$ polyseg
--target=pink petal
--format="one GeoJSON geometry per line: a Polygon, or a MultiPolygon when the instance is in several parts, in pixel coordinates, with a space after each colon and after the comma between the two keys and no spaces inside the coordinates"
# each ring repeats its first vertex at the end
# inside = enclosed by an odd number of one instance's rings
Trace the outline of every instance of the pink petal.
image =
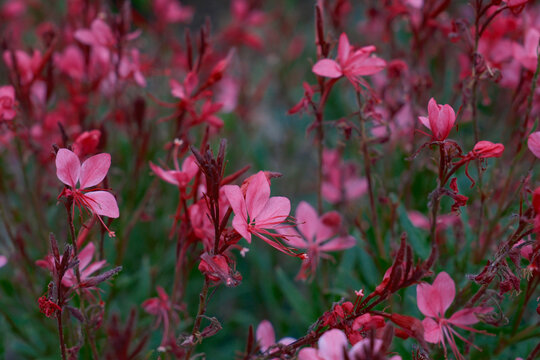
{"type": "Polygon", "coordinates": [[[222,188],[227,198],[236,217],[242,218],[243,222],[247,223],[247,214],[245,200],[243,195],[239,186],[235,185],[226,185],[222,187],[222,188]]]}
{"type": "Polygon", "coordinates": [[[528,140],[528,147],[531,152],[538,158],[540,158],[540,130],[529,135],[528,140]]]}
{"type": "Polygon", "coordinates": [[[106,216],[112,218],[119,218],[119,211],[116,199],[112,194],[106,191],[93,191],[85,194],[84,196],[89,199],[89,203],[93,212],[98,215],[106,216]]]}
{"type": "Polygon", "coordinates": [[[244,238],[250,243],[251,243],[251,234],[249,231],[248,225],[246,221],[241,217],[243,216],[236,215],[233,219],[232,224],[233,228],[244,238]]]}
{"type": "Polygon", "coordinates": [[[95,249],[95,245],[91,242],[90,242],[79,252],[78,256],[79,260],[79,267],[80,269],[84,269],[91,262],[95,249]]]}
{"type": "Polygon", "coordinates": [[[81,274],[81,278],[87,278],[92,275],[92,274],[105,266],[106,262],[106,260],[100,260],[102,261],[95,262],[91,264],[83,270],[82,270],[81,274]]]}
{"type": "Polygon", "coordinates": [[[255,218],[256,226],[268,229],[273,228],[285,221],[289,215],[291,206],[289,198],[277,196],[269,199],[265,206],[257,217],[255,218]]]}
{"type": "Polygon", "coordinates": [[[328,182],[324,182],[321,189],[322,195],[327,201],[333,204],[334,204],[340,201],[341,197],[341,193],[339,189],[332,184],[328,182]]]}
{"type": "Polygon", "coordinates": [[[76,154],[69,150],[64,148],[63,148],[58,151],[55,161],[57,170],[57,177],[65,184],[75,188],[76,184],[79,179],[80,171],[80,163],[79,159],[76,154]]]}
{"type": "Polygon", "coordinates": [[[102,153],[91,157],[84,161],[81,167],[80,174],[80,187],[82,189],[94,186],[102,182],[105,177],[106,176],[111,164],[111,158],[110,154],[106,153],[102,153]]]}
{"type": "Polygon", "coordinates": [[[443,105],[441,110],[440,111],[439,115],[439,119],[441,127],[440,129],[442,138],[446,138],[454,125],[456,116],[454,111],[452,107],[448,105],[443,105]]]}
{"type": "Polygon", "coordinates": [[[331,240],[327,242],[323,245],[319,247],[320,250],[324,252],[331,251],[340,251],[354,247],[356,245],[356,241],[354,237],[353,237],[349,235],[347,236],[339,237],[331,240]]]}
{"type": "Polygon", "coordinates": [[[439,325],[436,321],[431,318],[425,318],[422,322],[422,324],[424,328],[424,338],[427,342],[434,343],[438,343],[441,341],[442,337],[442,333],[441,329],[439,325]]]}
{"type": "Polygon", "coordinates": [[[431,130],[431,126],[430,125],[429,120],[428,118],[423,116],[419,116],[418,118],[424,126],[431,130]]]}
{"type": "Polygon", "coordinates": [[[304,201],[299,203],[299,204],[296,210],[296,218],[297,226],[300,232],[309,242],[313,242],[316,233],[318,228],[319,222],[318,216],[316,212],[311,205],[304,201]]]}
{"type": "Polygon", "coordinates": [[[342,220],[340,215],[335,211],[330,211],[321,216],[319,220],[319,225],[317,230],[316,239],[315,243],[321,243],[333,237],[338,233],[341,226],[342,220]]]}
{"type": "Polygon", "coordinates": [[[317,349],[313,348],[302,348],[298,355],[298,360],[324,360],[318,354],[318,353],[317,349]]]}
{"type": "Polygon", "coordinates": [[[381,71],[386,67],[386,62],[382,59],[375,56],[371,56],[352,66],[350,74],[354,76],[365,76],[372,75],[381,71]]]}
{"type": "Polygon", "coordinates": [[[177,178],[175,175],[176,171],[165,170],[151,162],[149,164],[152,170],[158,177],[167,182],[174,185],[179,186],[179,183],[177,178]]]}
{"type": "Polygon", "coordinates": [[[445,272],[440,272],[437,276],[432,286],[440,295],[440,315],[443,316],[446,311],[449,307],[453,301],[455,297],[455,284],[451,277],[445,272]]]}
{"type": "Polygon", "coordinates": [[[86,29],[81,29],[76,31],[74,35],[75,39],[84,44],[89,45],[93,45],[95,42],[95,37],[93,33],[90,30],[86,29]]]}
{"type": "Polygon", "coordinates": [[[261,351],[265,351],[271,346],[275,344],[275,333],[272,324],[267,320],[263,320],[258,326],[256,330],[256,338],[259,343],[261,347],[261,351]]]}
{"type": "Polygon", "coordinates": [[[319,350],[319,356],[326,360],[342,360],[346,348],[348,343],[347,338],[344,332],[337,329],[333,329],[328,331],[320,338],[318,342],[319,350]]]}
{"type": "Polygon", "coordinates": [[[453,314],[448,321],[452,324],[458,326],[465,326],[474,324],[479,321],[475,314],[482,313],[486,313],[490,312],[494,309],[490,307],[476,307],[470,308],[463,309],[453,314]]]}
{"type": "Polygon", "coordinates": [[[300,234],[291,226],[282,226],[284,227],[279,227],[275,230],[280,234],[283,235],[288,241],[287,240],[287,245],[297,248],[304,248],[302,249],[308,248],[308,244],[300,234]]]}
{"type": "Polygon", "coordinates": [[[368,188],[368,183],[366,178],[362,177],[363,178],[357,178],[349,179],[344,182],[344,187],[345,193],[347,200],[353,200],[366,193],[368,188]]]}
{"type": "Polygon", "coordinates": [[[524,44],[525,50],[529,56],[534,56],[536,57],[538,45],[540,40],[540,32],[534,28],[530,28],[527,32],[525,36],[525,42],[524,44]]]}
{"type": "Polygon", "coordinates": [[[195,160],[194,156],[190,155],[184,161],[182,165],[182,172],[186,173],[190,179],[194,177],[198,171],[200,169],[199,168],[195,160]]]}
{"type": "Polygon", "coordinates": [[[338,49],[338,59],[342,64],[346,62],[349,57],[351,47],[347,36],[344,32],[340,36],[339,40],[338,49]]]}
{"type": "Polygon", "coordinates": [[[312,71],[316,74],[320,76],[331,78],[340,78],[343,74],[342,70],[339,64],[333,60],[327,59],[321,59],[313,66],[312,71]]]}
{"type": "Polygon", "coordinates": [[[419,309],[425,316],[432,317],[437,317],[439,312],[439,304],[440,302],[436,293],[434,297],[432,286],[426,283],[421,283],[416,286],[417,298],[417,305],[419,309]]]}
{"type": "Polygon", "coordinates": [[[267,178],[263,171],[261,171],[256,174],[250,178],[250,181],[247,187],[245,201],[247,212],[251,220],[257,218],[265,206],[268,201],[270,197],[270,187],[267,178]]]}

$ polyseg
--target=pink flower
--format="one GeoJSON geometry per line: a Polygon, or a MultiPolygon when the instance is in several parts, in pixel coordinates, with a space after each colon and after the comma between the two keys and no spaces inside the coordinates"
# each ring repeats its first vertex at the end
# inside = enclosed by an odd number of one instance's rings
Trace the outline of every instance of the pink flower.
{"type": "Polygon", "coordinates": [[[59,196],[73,197],[73,211],[75,206],[84,207],[91,213],[96,215],[102,224],[107,230],[110,236],[114,236],[114,232],[110,231],[104,223],[100,216],[106,216],[111,218],[115,218],[119,217],[119,211],[116,199],[110,192],[97,189],[89,189],[101,183],[107,174],[110,167],[111,161],[110,154],[104,153],[93,156],[89,158],[81,164],[77,155],[68,149],[63,148],[59,150],[56,157],[57,178],[71,188],[69,189],[65,188],[59,196]]]}
{"type": "Polygon", "coordinates": [[[293,256],[305,257],[305,254],[296,254],[276,239],[285,239],[284,236],[272,233],[267,230],[279,229],[286,220],[289,215],[291,206],[289,199],[280,196],[270,197],[270,187],[269,183],[264,172],[260,171],[249,179],[244,194],[238,185],[225,185],[223,188],[227,198],[235,215],[232,224],[235,230],[250,243],[252,234],[259,237],[278,250],[293,256]]]}
{"type": "Polygon", "coordinates": [[[18,71],[21,78],[21,83],[26,84],[31,83],[38,74],[37,73],[42,64],[42,55],[38,50],[34,50],[32,56],[28,55],[25,51],[17,50],[13,53],[12,51],[4,51],[3,56],[4,61],[8,67],[12,70],[14,69],[13,58],[15,58],[16,66],[18,71]]]}
{"type": "Polygon", "coordinates": [[[15,108],[16,101],[15,100],[15,91],[13,87],[9,85],[0,87],[0,120],[11,120],[15,117],[16,113],[15,108]]]}
{"type": "Polygon", "coordinates": [[[185,6],[181,5],[179,1],[173,0],[153,0],[153,8],[155,13],[159,20],[168,23],[189,22],[193,16],[194,12],[193,8],[189,6],[185,6]]]}
{"type": "Polygon", "coordinates": [[[540,158],[540,130],[529,135],[528,140],[528,147],[531,152],[538,158],[540,158]]]}
{"type": "MultiPolygon", "coordinates": [[[[349,351],[347,338],[344,332],[338,329],[331,329],[323,334],[318,341],[318,349],[312,348],[303,348],[298,355],[298,360],[341,360],[350,359],[361,360],[382,359],[386,359],[383,341],[379,339],[373,339],[367,338],[356,343],[349,351]]],[[[391,360],[401,360],[401,357],[396,355],[387,359],[391,360]]]]}
{"type": "Polygon", "coordinates": [[[76,80],[81,80],[84,78],[86,70],[85,69],[85,63],[84,56],[82,52],[78,47],[74,45],[70,45],[60,54],[55,54],[54,58],[54,62],[58,69],[62,72],[68,75],[72,78],[76,80]]]}
{"type": "Polygon", "coordinates": [[[160,167],[156,165],[151,162],[149,163],[150,167],[155,174],[163,180],[167,182],[176,186],[181,189],[185,189],[191,180],[197,173],[199,168],[198,167],[193,156],[191,155],[186,158],[182,164],[182,168],[180,170],[178,160],[176,155],[173,160],[175,168],[174,170],[167,170],[160,167]]]}
{"type": "Polygon", "coordinates": [[[298,275],[299,279],[306,279],[308,271],[314,275],[320,257],[329,257],[326,252],[345,250],[356,245],[356,240],[350,235],[337,236],[341,226],[341,216],[335,211],[329,212],[319,217],[314,208],[307,203],[302,201],[298,206],[296,212],[296,219],[298,232],[292,228],[288,227],[277,230],[289,239],[289,243],[294,247],[302,249],[307,249],[308,257],[303,263],[302,267],[298,275]]]}
{"type": "MultiPolygon", "coordinates": [[[[103,260],[96,262],[91,263],[95,250],[94,243],[90,242],[80,251],[78,255],[79,263],[79,268],[81,283],[82,283],[87,279],[95,272],[99,270],[105,266],[107,260],[103,260]]],[[[73,269],[69,269],[66,273],[62,280],[62,283],[64,286],[71,287],[77,284],[77,279],[73,269]]]]}
{"type": "Polygon", "coordinates": [[[490,312],[493,308],[483,307],[466,308],[455,313],[449,318],[446,318],[444,314],[454,300],[456,293],[455,284],[451,277],[445,272],[442,272],[437,275],[432,285],[426,283],[422,283],[417,286],[417,304],[419,309],[426,317],[422,322],[424,329],[424,337],[427,342],[434,343],[442,343],[446,355],[446,347],[445,338],[449,344],[452,351],[458,360],[464,359],[457,347],[455,340],[454,335],[461,339],[470,345],[474,346],[454,329],[451,325],[470,331],[480,332],[468,326],[479,322],[475,314],[478,313],[485,313],[490,312]]]}
{"type": "Polygon", "coordinates": [[[152,315],[156,316],[156,328],[162,321],[164,329],[161,342],[162,346],[166,344],[168,340],[169,326],[169,313],[172,313],[176,318],[176,311],[171,311],[172,306],[168,295],[162,287],[157,286],[158,297],[151,298],[144,301],[141,305],[146,312],[152,315]]]}
{"type": "Polygon", "coordinates": [[[503,144],[497,143],[493,143],[489,141],[479,141],[474,147],[471,153],[474,157],[482,159],[485,158],[498,157],[502,156],[505,148],[503,144]]]}
{"type": "Polygon", "coordinates": [[[438,105],[432,97],[428,104],[428,117],[419,116],[419,119],[425,127],[431,130],[432,134],[432,139],[435,141],[444,141],[448,136],[455,122],[456,118],[455,112],[451,106],[446,104],[444,105],[438,105]]]}
{"type": "Polygon", "coordinates": [[[100,19],[95,19],[92,23],[90,29],[80,29],[76,31],[74,35],[75,39],[86,45],[93,46],[99,46],[107,48],[115,45],[116,40],[111,29],[108,24],[104,21],[100,19]]]}
{"type": "Polygon", "coordinates": [[[338,78],[345,76],[353,85],[362,84],[361,76],[372,75],[381,71],[386,65],[385,61],[375,56],[370,55],[377,49],[373,46],[368,46],[357,49],[350,45],[347,35],[342,33],[339,40],[338,49],[338,55],[336,60],[326,59],[321,59],[313,66],[312,71],[317,75],[330,78],[338,78]]]}
{"type": "Polygon", "coordinates": [[[519,44],[515,43],[513,49],[513,53],[515,58],[523,67],[532,72],[536,71],[538,55],[538,47],[540,39],[540,32],[533,28],[527,30],[525,37],[524,44],[523,46],[519,44]]]}
{"type": "Polygon", "coordinates": [[[354,163],[343,163],[340,154],[337,150],[333,150],[325,149],[323,153],[323,174],[322,195],[327,201],[333,204],[346,201],[351,201],[356,199],[362,195],[367,191],[367,179],[356,176],[357,169],[354,163]]]}
{"type": "MultiPolygon", "coordinates": [[[[267,320],[263,320],[257,327],[256,332],[256,339],[260,346],[261,352],[265,352],[272,346],[276,345],[276,339],[274,330],[271,322],[267,320]]],[[[290,337],[285,337],[278,341],[279,344],[288,345],[295,341],[295,339],[290,337]]]]}

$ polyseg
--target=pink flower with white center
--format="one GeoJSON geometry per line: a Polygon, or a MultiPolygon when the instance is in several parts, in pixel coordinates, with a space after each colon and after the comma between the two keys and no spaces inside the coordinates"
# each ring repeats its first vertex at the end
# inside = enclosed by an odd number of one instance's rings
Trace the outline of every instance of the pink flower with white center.
{"type": "MultiPolygon", "coordinates": [[[[95,272],[99,270],[105,266],[107,260],[103,260],[96,262],[91,263],[95,250],[94,243],[90,242],[79,252],[78,257],[79,261],[79,265],[80,279],[82,283],[87,279],[95,272]]],[[[71,287],[77,284],[77,279],[73,269],[67,271],[62,280],[62,283],[64,286],[71,287]]]]}
{"type": "Polygon", "coordinates": [[[335,211],[328,212],[319,217],[317,213],[313,207],[307,203],[302,201],[298,206],[296,210],[296,219],[298,232],[290,227],[282,228],[277,231],[281,234],[287,236],[290,245],[300,249],[307,249],[308,258],[304,261],[301,269],[297,277],[300,279],[307,279],[308,273],[314,274],[320,258],[330,258],[327,252],[340,251],[353,247],[357,243],[353,236],[348,235],[338,236],[341,226],[341,216],[335,211]]]}
{"type": "Polygon", "coordinates": [[[115,218],[119,217],[119,211],[116,199],[111,193],[94,187],[103,181],[111,165],[111,159],[110,154],[104,153],[93,156],[89,158],[81,164],[77,155],[68,149],[63,148],[59,150],[56,157],[57,178],[70,188],[64,188],[59,197],[63,195],[74,200],[72,209],[73,213],[75,206],[85,208],[91,213],[96,215],[111,237],[115,236],[113,232],[109,230],[101,218],[101,216],[106,216],[111,218],[115,218]]]}
{"type": "Polygon", "coordinates": [[[289,215],[291,206],[289,199],[280,196],[270,197],[270,188],[269,181],[262,170],[249,179],[244,194],[240,187],[235,185],[227,185],[223,186],[224,191],[227,198],[235,215],[232,224],[235,230],[250,243],[252,234],[259,237],[278,250],[290,255],[305,258],[305,254],[296,254],[290,249],[277,240],[286,238],[285,236],[269,232],[268,230],[276,230],[287,225],[283,225],[289,215]]]}
{"type": "Polygon", "coordinates": [[[15,117],[16,113],[15,108],[16,103],[15,98],[15,91],[13,87],[9,85],[0,87],[0,120],[11,120],[15,117]]]}
{"type": "Polygon", "coordinates": [[[455,122],[456,118],[455,112],[451,106],[447,104],[443,105],[439,105],[432,97],[428,104],[428,117],[420,116],[419,119],[425,127],[431,130],[432,134],[432,139],[435,141],[444,141],[448,136],[455,122]]]}
{"type": "Polygon", "coordinates": [[[378,73],[386,67],[386,63],[383,59],[370,55],[376,50],[375,46],[367,46],[356,49],[350,45],[347,35],[343,32],[339,38],[338,51],[338,55],[336,60],[326,59],[321,59],[313,66],[312,71],[317,75],[330,78],[338,78],[345,76],[355,87],[359,84],[365,84],[361,77],[378,73]]]}
{"type": "MultiPolygon", "coordinates": [[[[260,346],[261,352],[265,352],[272,346],[276,345],[276,340],[275,333],[274,329],[270,321],[266,320],[262,320],[257,327],[256,332],[256,339],[260,346]]],[[[288,345],[295,341],[296,339],[290,337],[281,338],[277,343],[284,345],[288,345]]]]}
{"type": "Polygon", "coordinates": [[[446,355],[446,342],[447,340],[455,357],[459,360],[464,359],[457,347],[454,335],[464,341],[469,345],[476,346],[459,334],[452,326],[479,333],[485,333],[474,329],[469,326],[479,321],[475,314],[487,313],[493,310],[488,307],[476,307],[463,309],[456,312],[449,318],[445,318],[445,313],[453,301],[456,293],[455,284],[451,277],[446,272],[442,272],[437,275],[432,285],[425,283],[419,284],[416,289],[417,293],[417,304],[419,309],[426,317],[422,322],[424,329],[424,338],[427,342],[434,343],[442,343],[446,355]]]}

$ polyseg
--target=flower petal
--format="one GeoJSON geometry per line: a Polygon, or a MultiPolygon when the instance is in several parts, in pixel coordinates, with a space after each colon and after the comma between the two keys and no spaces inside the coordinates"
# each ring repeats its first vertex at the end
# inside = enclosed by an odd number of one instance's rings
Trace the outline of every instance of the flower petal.
{"type": "Polygon", "coordinates": [[[260,213],[265,207],[270,197],[270,186],[266,176],[263,171],[259,171],[259,172],[250,178],[250,181],[247,187],[245,201],[247,212],[250,217],[251,222],[258,217],[260,213]]]}
{"type": "Polygon", "coordinates": [[[106,191],[93,191],[85,194],[84,193],[84,197],[91,199],[88,201],[91,207],[91,209],[95,214],[105,216],[112,218],[119,218],[119,211],[117,202],[114,196],[110,193],[106,191]]]}
{"type": "Polygon", "coordinates": [[[170,170],[165,170],[162,168],[156,165],[149,161],[149,165],[152,170],[158,177],[167,182],[174,185],[179,186],[179,183],[177,178],[175,175],[176,171],[170,170]]]}
{"type": "Polygon", "coordinates": [[[339,40],[338,49],[338,59],[342,64],[346,62],[349,57],[351,47],[347,36],[344,32],[340,36],[339,40]]]}
{"type": "Polygon", "coordinates": [[[79,159],[76,154],[69,150],[64,148],[63,148],[58,151],[55,162],[57,170],[57,177],[65,184],[75,188],[76,184],[79,179],[80,171],[80,163],[79,159]]]}
{"type": "Polygon", "coordinates": [[[325,252],[330,251],[339,251],[351,248],[355,246],[356,245],[356,241],[354,237],[349,235],[347,236],[339,237],[331,240],[327,242],[323,245],[319,247],[320,250],[325,252]]]}
{"type": "Polygon", "coordinates": [[[432,286],[434,290],[438,291],[440,302],[440,316],[444,316],[444,314],[448,308],[449,308],[455,297],[455,284],[452,278],[445,272],[440,272],[437,276],[432,286]]]}
{"type": "Polygon", "coordinates": [[[438,343],[441,341],[442,337],[442,333],[441,329],[439,325],[436,321],[431,318],[425,318],[422,322],[422,324],[424,328],[424,338],[427,342],[434,343],[438,343]]]}
{"type": "Polygon", "coordinates": [[[490,307],[476,307],[470,308],[463,309],[453,314],[448,321],[450,323],[457,326],[463,326],[475,324],[479,321],[475,314],[482,313],[486,313],[490,312],[494,309],[490,307]]]}
{"type": "Polygon", "coordinates": [[[348,342],[345,333],[342,331],[337,329],[333,329],[328,331],[322,335],[318,342],[319,348],[319,356],[326,360],[342,360],[348,342]]]}
{"type": "Polygon", "coordinates": [[[261,348],[262,352],[266,351],[269,347],[275,344],[275,333],[272,324],[267,320],[263,320],[258,326],[256,330],[256,338],[261,348]]]}
{"type": "Polygon", "coordinates": [[[91,157],[84,161],[81,167],[80,174],[80,188],[82,189],[94,186],[102,182],[105,177],[106,176],[111,164],[111,158],[110,154],[106,153],[102,153],[91,157]]]}
{"type": "Polygon", "coordinates": [[[306,202],[302,200],[299,204],[296,210],[296,217],[297,225],[298,229],[302,235],[306,238],[308,242],[313,242],[316,233],[319,226],[319,221],[318,216],[316,212],[313,207],[306,202]]]}
{"type": "Polygon", "coordinates": [[[320,76],[331,78],[340,78],[343,74],[341,67],[336,61],[329,59],[321,59],[313,66],[312,71],[316,74],[320,76]]]}
{"type": "Polygon", "coordinates": [[[528,140],[528,147],[531,152],[538,158],[540,158],[540,130],[529,135],[528,140]]]}
{"type": "Polygon", "coordinates": [[[269,199],[265,206],[255,220],[256,220],[256,226],[267,229],[275,228],[278,225],[285,221],[289,215],[291,206],[290,201],[287,197],[276,196],[269,199]]]}
{"type": "Polygon", "coordinates": [[[421,313],[429,317],[438,317],[438,306],[439,300],[434,301],[433,296],[432,285],[425,283],[421,283],[416,286],[417,298],[417,305],[421,313]]]}

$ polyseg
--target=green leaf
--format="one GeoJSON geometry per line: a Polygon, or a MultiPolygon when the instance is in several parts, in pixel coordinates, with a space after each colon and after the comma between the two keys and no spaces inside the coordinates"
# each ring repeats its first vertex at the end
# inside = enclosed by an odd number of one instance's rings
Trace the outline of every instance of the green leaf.
{"type": "Polygon", "coordinates": [[[315,320],[314,313],[312,305],[303,295],[298,289],[295,284],[291,281],[282,269],[278,267],[276,270],[278,285],[282,291],[284,296],[288,301],[295,312],[303,322],[307,325],[311,324],[315,320]]]}

